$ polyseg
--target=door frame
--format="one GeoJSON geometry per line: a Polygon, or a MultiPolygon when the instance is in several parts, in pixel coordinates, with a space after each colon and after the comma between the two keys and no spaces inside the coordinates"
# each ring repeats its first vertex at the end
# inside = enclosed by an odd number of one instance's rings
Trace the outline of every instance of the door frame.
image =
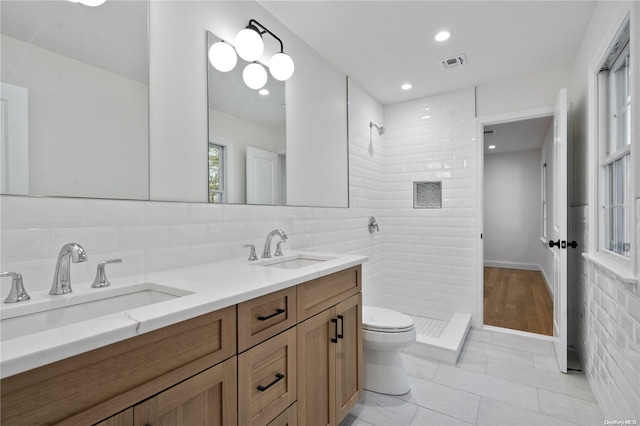
{"type": "Polygon", "coordinates": [[[484,295],[484,239],[480,237],[484,232],[484,130],[485,126],[545,117],[553,117],[555,106],[547,106],[481,117],[477,117],[476,122],[477,142],[477,181],[479,185],[478,198],[478,209],[476,229],[478,237],[476,265],[477,297],[475,328],[480,328],[484,327],[516,334],[536,337],[545,340],[552,340],[554,336],[546,336],[515,330],[490,326],[484,324],[484,309],[483,305],[484,295]]]}

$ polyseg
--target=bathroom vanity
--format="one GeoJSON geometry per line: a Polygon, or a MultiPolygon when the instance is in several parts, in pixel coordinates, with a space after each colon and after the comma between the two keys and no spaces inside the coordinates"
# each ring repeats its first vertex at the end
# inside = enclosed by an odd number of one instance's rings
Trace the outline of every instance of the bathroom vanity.
{"type": "MultiPolygon", "coordinates": [[[[3,423],[36,425],[40,424],[159,425],[187,424],[210,425],[337,425],[359,400],[362,388],[361,289],[361,265],[368,258],[349,255],[297,254],[292,256],[255,262],[237,260],[113,280],[113,288],[140,281],[168,286],[184,292],[182,297],[2,341],[1,412],[3,423]]],[[[48,296],[32,294],[34,304],[48,296]]],[[[67,299],[83,297],[84,290],[67,299]]]]}

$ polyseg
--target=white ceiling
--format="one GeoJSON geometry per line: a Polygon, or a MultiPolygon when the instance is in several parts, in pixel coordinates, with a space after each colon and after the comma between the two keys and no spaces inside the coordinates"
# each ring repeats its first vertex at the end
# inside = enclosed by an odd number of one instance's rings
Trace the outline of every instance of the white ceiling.
{"type": "Polygon", "coordinates": [[[351,77],[364,89],[385,105],[445,92],[572,65],[596,3],[592,1],[414,1],[280,1],[258,0],[262,6],[330,62],[351,77]],[[443,71],[438,61],[465,53],[468,64],[464,67],[443,71]],[[440,44],[434,40],[434,34],[444,28],[454,31],[452,38],[440,44]],[[407,81],[414,85],[410,91],[402,91],[399,86],[407,81]]]}
{"type": "Polygon", "coordinates": [[[547,132],[553,121],[553,116],[538,118],[487,126],[484,127],[484,150],[485,154],[495,154],[533,150],[541,149],[547,132]],[[489,150],[489,145],[495,145],[495,149],[489,150]],[[493,135],[485,132],[493,130],[493,135]]]}

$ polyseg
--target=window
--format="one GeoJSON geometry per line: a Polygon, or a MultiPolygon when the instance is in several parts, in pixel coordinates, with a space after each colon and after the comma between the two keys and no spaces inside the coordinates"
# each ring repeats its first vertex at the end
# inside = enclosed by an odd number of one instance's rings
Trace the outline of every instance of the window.
{"type": "Polygon", "coordinates": [[[225,175],[224,171],[225,163],[225,150],[223,146],[209,143],[209,151],[208,155],[209,163],[209,194],[208,201],[211,203],[223,203],[225,200],[225,181],[224,177],[225,175]]]}
{"type": "Polygon", "coordinates": [[[632,211],[631,182],[632,178],[631,157],[631,126],[630,55],[628,23],[627,29],[622,31],[622,35],[611,49],[598,75],[599,106],[599,145],[600,149],[599,164],[599,176],[600,180],[599,205],[603,211],[599,220],[600,228],[599,250],[629,259],[631,247],[631,229],[632,211]]]}

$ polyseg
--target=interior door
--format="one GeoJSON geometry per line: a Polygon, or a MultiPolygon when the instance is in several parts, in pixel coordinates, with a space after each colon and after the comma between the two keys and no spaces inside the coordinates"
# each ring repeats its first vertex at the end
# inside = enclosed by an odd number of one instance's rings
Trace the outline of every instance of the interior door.
{"type": "Polygon", "coordinates": [[[29,157],[28,134],[28,89],[2,82],[0,86],[0,174],[1,193],[6,194],[29,194],[29,157]]]}
{"type": "Polygon", "coordinates": [[[247,147],[246,154],[246,172],[247,204],[259,204],[274,205],[278,204],[279,170],[279,158],[277,154],[252,147],[247,147]]]}
{"type": "Polygon", "coordinates": [[[554,111],[554,123],[553,146],[552,151],[554,168],[553,173],[553,205],[554,205],[552,234],[550,240],[553,256],[553,274],[554,338],[555,350],[560,371],[567,373],[567,233],[567,207],[568,203],[567,190],[567,131],[568,111],[567,90],[563,88],[560,91],[554,111]]]}

